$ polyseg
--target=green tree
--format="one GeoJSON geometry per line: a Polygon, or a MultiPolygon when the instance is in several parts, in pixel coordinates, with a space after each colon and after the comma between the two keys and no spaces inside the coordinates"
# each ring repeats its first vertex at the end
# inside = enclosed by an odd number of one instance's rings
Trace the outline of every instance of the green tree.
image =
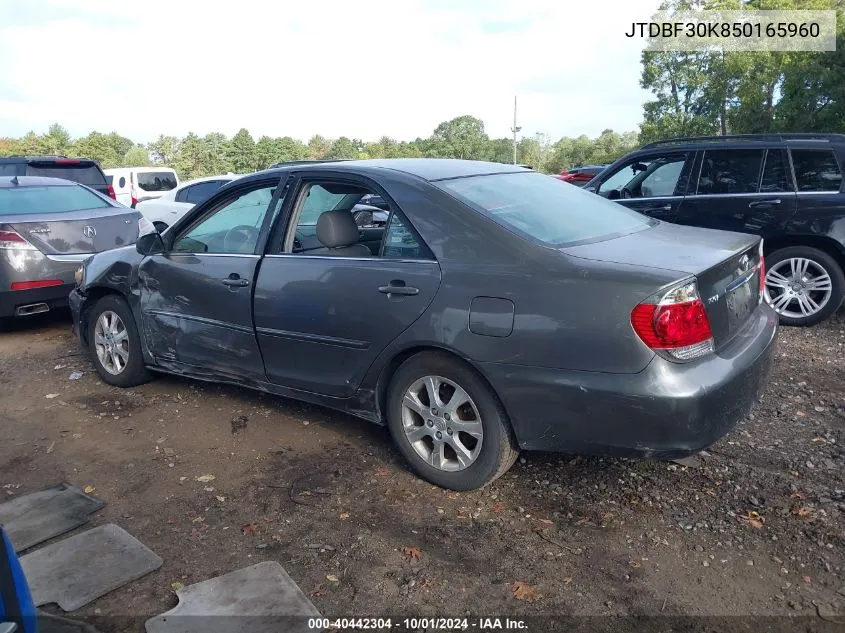
{"type": "Polygon", "coordinates": [[[320,135],[313,135],[307,144],[308,154],[308,159],[315,160],[322,160],[327,156],[331,148],[331,141],[320,135]]]}
{"type": "Polygon", "coordinates": [[[224,134],[218,133],[211,133],[202,138],[203,145],[204,157],[203,162],[206,171],[204,175],[220,175],[234,170],[230,160],[230,142],[224,134]]]}
{"type": "Polygon", "coordinates": [[[247,129],[241,128],[233,137],[229,144],[228,153],[229,161],[233,170],[237,173],[249,173],[256,170],[258,164],[255,143],[247,129]]]}
{"type": "Polygon", "coordinates": [[[41,152],[53,155],[63,155],[68,153],[71,147],[71,137],[68,131],[58,123],[54,123],[48,128],[48,132],[40,138],[39,143],[41,152]]]}
{"type": "Polygon", "coordinates": [[[151,156],[154,163],[169,166],[176,160],[180,142],[177,137],[160,135],[158,139],[149,144],[148,148],[151,156]]]}
{"type": "Polygon", "coordinates": [[[121,159],[119,166],[126,167],[147,166],[151,166],[152,163],[149,150],[142,145],[135,145],[128,150],[121,159]]]}
{"type": "Polygon", "coordinates": [[[330,147],[325,157],[327,159],[357,159],[361,150],[360,144],[346,137],[340,137],[331,143],[330,147]]]}
{"type": "Polygon", "coordinates": [[[488,138],[481,120],[468,115],[464,115],[442,123],[434,131],[431,141],[431,152],[437,156],[464,159],[474,159],[479,160],[484,158],[486,153],[488,138]]]}
{"type": "Polygon", "coordinates": [[[195,133],[191,132],[179,142],[177,151],[171,166],[175,169],[181,178],[187,180],[194,179],[202,176],[209,175],[207,166],[204,161],[208,157],[208,153],[201,139],[195,133]]]}

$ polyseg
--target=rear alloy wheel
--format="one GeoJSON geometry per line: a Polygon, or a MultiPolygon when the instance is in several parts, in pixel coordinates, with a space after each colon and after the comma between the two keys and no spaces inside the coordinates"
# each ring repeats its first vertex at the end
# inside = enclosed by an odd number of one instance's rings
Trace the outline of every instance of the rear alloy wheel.
{"type": "Polygon", "coordinates": [[[98,300],[88,312],[88,320],[87,337],[94,364],[101,378],[109,384],[121,387],[132,387],[148,382],[152,377],[151,373],[145,368],[138,333],[132,313],[125,301],[117,295],[106,295],[98,300]]]}
{"type": "Polygon", "coordinates": [[[821,322],[836,311],[842,302],[845,283],[842,270],[834,259],[825,252],[809,247],[798,246],[785,248],[774,252],[766,258],[766,273],[764,298],[779,315],[782,324],[796,326],[808,326],[821,322]]]}
{"type": "Polygon", "coordinates": [[[445,354],[426,351],[413,357],[403,363],[394,375],[388,393],[388,426],[399,449],[419,475],[436,485],[456,490],[470,490],[484,486],[500,476],[512,466],[518,453],[507,417],[500,403],[488,385],[469,367],[445,354]]]}

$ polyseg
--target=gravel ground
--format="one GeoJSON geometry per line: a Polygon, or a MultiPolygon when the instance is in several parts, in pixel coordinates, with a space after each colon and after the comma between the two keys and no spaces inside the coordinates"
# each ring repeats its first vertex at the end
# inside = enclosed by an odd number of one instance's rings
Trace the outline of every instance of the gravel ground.
{"type": "Polygon", "coordinates": [[[509,473],[482,492],[452,493],[430,486],[407,472],[384,430],[333,412],[259,393],[168,377],[126,392],[101,383],[72,336],[66,314],[13,324],[0,334],[0,494],[12,496],[61,481],[92,488],[107,504],[88,525],[115,521],[164,558],[163,568],[86,606],[79,614],[141,618],[112,628],[143,631],[143,619],[176,605],[174,589],[265,560],[278,560],[325,616],[510,614],[529,615],[791,616],[815,629],[845,617],[845,476],[845,309],[833,318],[812,329],[782,328],[772,377],[760,404],[725,438],[703,454],[679,463],[526,453],[509,473]],[[85,372],[79,380],[68,379],[73,371],[85,372]]]}

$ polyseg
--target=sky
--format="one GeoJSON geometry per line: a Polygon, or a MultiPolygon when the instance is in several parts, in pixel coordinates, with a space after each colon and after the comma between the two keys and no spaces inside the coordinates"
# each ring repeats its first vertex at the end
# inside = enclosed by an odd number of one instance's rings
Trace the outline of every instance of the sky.
{"type": "Polygon", "coordinates": [[[636,130],[649,94],[639,86],[643,40],[624,37],[632,22],[646,21],[656,10],[660,0],[347,0],[201,2],[186,0],[0,0],[0,136],[19,136],[30,130],[43,133],[53,121],[64,125],[73,136],[114,131],[143,143],[161,135],[220,132],[230,136],[244,126],[255,136],[289,136],[305,140],[316,134],[375,140],[384,134],[403,141],[429,136],[440,122],[468,113],[483,120],[490,137],[509,136],[513,121],[513,99],[517,94],[520,135],[549,134],[552,139],[583,134],[595,137],[608,127],[620,132],[636,130]]]}

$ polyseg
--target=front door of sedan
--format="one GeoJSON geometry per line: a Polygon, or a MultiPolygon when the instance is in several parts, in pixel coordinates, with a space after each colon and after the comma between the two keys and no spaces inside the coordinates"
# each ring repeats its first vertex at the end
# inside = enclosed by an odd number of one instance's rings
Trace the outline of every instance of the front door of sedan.
{"type": "Polygon", "coordinates": [[[422,315],[433,299],[440,283],[440,268],[430,251],[399,209],[393,208],[386,227],[382,228],[378,248],[372,249],[363,243],[376,228],[363,235],[355,229],[352,207],[363,194],[376,192],[364,182],[351,181],[347,178],[333,182],[304,180],[293,200],[286,236],[263,260],[256,285],[254,303],[256,332],[269,380],[280,386],[338,397],[351,397],[380,352],[422,315]],[[319,220],[325,212],[350,214],[346,226],[333,226],[326,232],[336,235],[343,231],[355,243],[334,249],[319,241],[319,220]]]}
{"type": "Polygon", "coordinates": [[[655,219],[676,222],[679,216],[693,163],[694,152],[665,151],[637,157],[626,162],[621,166],[602,176],[601,180],[596,187],[596,193],[655,219]]]}
{"type": "Polygon", "coordinates": [[[252,182],[207,201],[186,224],[177,225],[172,236],[165,238],[165,253],[149,256],[139,267],[140,298],[145,339],[157,362],[164,366],[173,365],[214,376],[256,381],[266,381],[263,363],[256,339],[252,317],[252,293],[260,257],[273,216],[279,207],[279,181],[278,177],[258,182],[252,182]]]}

